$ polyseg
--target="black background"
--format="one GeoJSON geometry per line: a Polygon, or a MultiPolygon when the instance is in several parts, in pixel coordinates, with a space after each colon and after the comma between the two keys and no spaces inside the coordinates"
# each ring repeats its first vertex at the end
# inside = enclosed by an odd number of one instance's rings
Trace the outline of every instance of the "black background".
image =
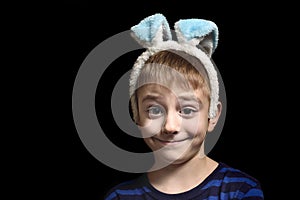
{"type": "MultiPolygon", "coordinates": [[[[155,13],[161,13],[165,15],[171,27],[178,19],[197,18],[213,20],[219,27],[219,45],[213,57],[222,76],[226,90],[227,100],[227,113],[223,132],[209,156],[248,173],[260,181],[267,200],[280,196],[281,187],[279,183],[285,168],[281,167],[286,151],[282,151],[283,140],[279,139],[288,131],[283,120],[289,116],[282,113],[288,105],[283,103],[283,97],[289,95],[282,83],[286,77],[278,66],[286,66],[286,59],[281,60],[285,55],[285,48],[280,45],[282,34],[278,34],[278,26],[287,23],[278,12],[286,9],[281,5],[263,6],[258,3],[230,3],[222,5],[216,3],[156,1],[150,2],[141,1],[136,4],[125,2],[78,1],[61,1],[57,3],[45,3],[14,7],[6,17],[10,19],[9,28],[14,28],[13,35],[15,43],[10,46],[10,52],[19,51],[23,56],[9,60],[13,63],[17,61],[29,61],[27,65],[19,68],[18,75],[22,81],[17,87],[18,95],[17,101],[22,103],[22,115],[18,116],[25,123],[16,128],[22,128],[24,133],[32,133],[33,137],[25,146],[29,151],[22,148],[21,154],[15,154],[14,160],[18,160],[13,174],[18,176],[10,180],[12,185],[18,185],[22,189],[21,196],[36,197],[40,199],[87,199],[91,200],[102,199],[109,188],[122,181],[133,178],[138,175],[118,171],[106,166],[93,157],[82,144],[75,127],[72,114],[72,91],[77,71],[88,54],[100,43],[111,36],[126,30],[144,18],[155,13]]],[[[96,104],[100,120],[109,131],[110,137],[117,145],[132,151],[137,146],[143,151],[145,147],[135,140],[128,138],[116,127],[108,109],[110,104],[110,93],[115,83],[126,69],[115,70],[112,65],[105,74],[99,85],[96,104]]],[[[135,57],[121,57],[115,65],[127,63],[128,70],[135,57]]]]}

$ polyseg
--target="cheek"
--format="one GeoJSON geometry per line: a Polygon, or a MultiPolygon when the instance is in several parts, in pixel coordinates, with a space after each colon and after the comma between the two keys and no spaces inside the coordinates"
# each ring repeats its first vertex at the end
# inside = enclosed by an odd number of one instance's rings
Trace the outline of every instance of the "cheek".
{"type": "Polygon", "coordinates": [[[205,120],[198,117],[194,117],[196,118],[188,119],[184,119],[182,122],[182,127],[181,127],[184,132],[186,132],[192,136],[194,136],[198,134],[205,134],[207,130],[207,122],[205,120]]]}
{"type": "Polygon", "coordinates": [[[164,120],[163,117],[153,120],[147,119],[142,120],[141,125],[139,128],[142,134],[143,138],[146,138],[151,137],[159,133],[160,133],[164,120]]]}

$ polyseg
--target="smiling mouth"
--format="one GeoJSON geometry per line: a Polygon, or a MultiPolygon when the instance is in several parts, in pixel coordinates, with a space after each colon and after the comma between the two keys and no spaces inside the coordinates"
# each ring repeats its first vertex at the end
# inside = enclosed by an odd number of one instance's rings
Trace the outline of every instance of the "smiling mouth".
{"type": "Polygon", "coordinates": [[[163,144],[168,145],[177,144],[186,140],[187,139],[177,140],[164,140],[157,138],[154,137],[154,139],[158,141],[163,144]]]}

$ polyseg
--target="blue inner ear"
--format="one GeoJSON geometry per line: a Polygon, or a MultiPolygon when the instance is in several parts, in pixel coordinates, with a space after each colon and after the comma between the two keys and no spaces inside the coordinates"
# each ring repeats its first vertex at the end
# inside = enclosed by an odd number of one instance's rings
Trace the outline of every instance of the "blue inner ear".
{"type": "Polygon", "coordinates": [[[136,37],[142,41],[149,42],[151,42],[156,35],[158,31],[160,26],[163,25],[164,30],[163,31],[163,37],[166,39],[171,39],[171,33],[168,22],[167,21],[165,17],[161,14],[155,14],[153,15],[148,17],[141,21],[139,24],[132,27],[131,30],[135,33],[136,37]]]}
{"type": "Polygon", "coordinates": [[[176,23],[178,23],[178,27],[181,33],[188,41],[194,38],[197,38],[205,36],[211,33],[213,34],[213,50],[217,47],[218,37],[218,29],[215,23],[212,22],[207,20],[199,19],[188,19],[184,20],[180,20],[176,23]]]}

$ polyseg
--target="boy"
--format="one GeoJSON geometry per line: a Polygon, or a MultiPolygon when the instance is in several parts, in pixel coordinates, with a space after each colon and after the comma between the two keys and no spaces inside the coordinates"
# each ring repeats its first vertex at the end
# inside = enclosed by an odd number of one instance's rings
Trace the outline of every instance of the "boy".
{"type": "Polygon", "coordinates": [[[245,173],[230,167],[223,163],[218,163],[204,154],[204,142],[206,134],[214,129],[222,110],[222,105],[219,101],[219,88],[217,76],[214,66],[210,58],[217,45],[218,39],[218,30],[215,24],[211,21],[195,19],[181,20],[175,23],[175,30],[178,41],[171,40],[171,34],[168,23],[163,15],[155,14],[143,20],[131,29],[135,39],[147,49],[137,60],[133,67],[130,78],[129,90],[131,97],[131,104],[134,120],[139,127],[145,142],[153,152],[155,160],[153,167],[145,174],[135,180],[119,184],[110,190],[106,196],[105,200],[124,199],[181,199],[185,200],[190,199],[263,199],[263,193],[257,180],[245,173]]]}

